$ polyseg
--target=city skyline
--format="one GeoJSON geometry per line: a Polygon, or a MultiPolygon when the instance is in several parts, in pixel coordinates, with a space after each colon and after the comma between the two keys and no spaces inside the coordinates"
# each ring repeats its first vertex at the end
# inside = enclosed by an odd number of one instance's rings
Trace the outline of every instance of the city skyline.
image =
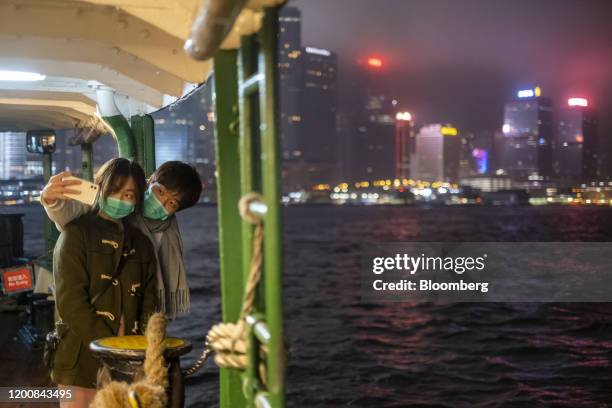
{"type": "Polygon", "coordinates": [[[452,123],[461,129],[474,132],[500,130],[503,123],[504,105],[519,90],[539,85],[552,100],[554,109],[559,110],[570,96],[586,97],[602,114],[600,119],[601,139],[607,152],[612,146],[608,141],[612,131],[612,92],[612,53],[607,42],[612,33],[607,17],[612,11],[612,3],[597,0],[586,3],[572,0],[560,3],[547,0],[533,2],[522,0],[512,2],[496,0],[485,3],[473,0],[455,2],[446,0],[428,1],[385,1],[385,7],[374,7],[365,0],[352,1],[349,8],[344,1],[296,0],[288,3],[301,9],[304,25],[301,41],[332,50],[338,54],[339,72],[343,73],[339,83],[339,111],[352,99],[356,71],[373,55],[379,58],[384,66],[378,68],[380,86],[388,95],[399,100],[398,109],[411,111],[418,123],[452,123]],[[339,21],[346,29],[337,31],[339,21]]]}
{"type": "MultiPolygon", "coordinates": [[[[281,41],[279,49],[279,59],[283,155],[286,162],[298,163],[295,170],[298,189],[306,189],[317,182],[333,182],[352,178],[356,180],[394,177],[397,172],[397,163],[393,163],[396,125],[395,116],[398,111],[409,111],[411,115],[410,126],[416,135],[423,127],[435,124],[450,124],[458,129],[462,139],[484,134],[492,140],[480,141],[479,151],[481,165],[493,170],[492,161],[510,157],[505,154],[497,155],[493,147],[495,134],[509,124],[507,109],[510,104],[529,104],[529,101],[513,101],[520,87],[504,84],[493,91],[504,96],[499,104],[483,102],[474,110],[483,123],[493,120],[486,113],[493,110],[502,112],[501,118],[496,118],[493,126],[471,128],[465,125],[469,120],[446,120],[452,116],[442,109],[425,113],[431,101],[426,94],[409,106],[405,98],[397,95],[407,91],[401,89],[404,83],[400,81],[397,90],[388,90],[388,84],[393,82],[401,59],[378,53],[362,53],[358,55],[351,49],[337,50],[325,47],[326,40],[319,44],[311,40],[321,33],[313,33],[311,29],[301,30],[301,24],[312,28],[312,22],[302,16],[302,8],[309,15],[308,6],[299,0],[289,3],[300,8],[286,7],[284,13],[289,16],[284,23],[281,15],[281,41]],[[351,100],[346,102],[346,84],[359,84],[350,90],[351,100]],[[364,173],[351,167],[356,162],[367,166],[364,173]],[[299,180],[300,174],[311,172],[310,178],[299,180]],[[347,61],[356,55],[360,58],[347,65],[347,61]]],[[[205,84],[195,92],[176,104],[154,113],[157,132],[157,162],[175,159],[187,161],[195,165],[204,176],[205,184],[214,185],[214,160],[213,127],[208,113],[211,106],[210,87],[205,84]]],[[[529,90],[536,86],[544,95],[536,102],[541,104],[546,95],[546,104],[552,111],[553,119],[548,118],[546,146],[549,151],[563,128],[557,124],[567,101],[550,96],[564,94],[558,89],[546,87],[539,82],[530,82],[529,90]]],[[[592,92],[587,91],[568,94],[568,96],[586,97],[594,110],[599,112],[600,140],[590,147],[600,145],[600,149],[610,148],[605,127],[609,116],[591,98],[592,92]]],[[[474,146],[461,159],[461,175],[470,174],[471,157],[474,146]]],[[[427,8],[417,1],[413,1],[416,10],[420,10],[423,18],[432,18],[432,8],[427,8]]],[[[459,110],[472,105],[470,98],[459,100],[448,98],[459,110]]],[[[419,29],[424,38],[432,26],[421,22],[419,29]]],[[[467,17],[458,13],[455,17],[458,25],[467,17]]],[[[350,15],[358,16],[359,2],[350,15]]],[[[610,164],[606,161],[602,175],[610,175],[606,170],[610,164]]],[[[551,157],[546,159],[546,167],[552,167],[551,157]]],[[[445,97],[446,93],[438,91],[435,97],[445,97]]],[[[410,88],[418,96],[418,85],[410,88]]],[[[491,12],[494,8],[485,7],[483,13],[491,12]]],[[[509,166],[500,162],[496,169],[509,166]]],[[[450,80],[440,76],[441,83],[450,80]]],[[[554,174],[547,170],[547,178],[554,174]]],[[[438,15],[444,20],[448,16],[438,15]]],[[[528,71],[527,65],[521,69],[528,71]]]]}

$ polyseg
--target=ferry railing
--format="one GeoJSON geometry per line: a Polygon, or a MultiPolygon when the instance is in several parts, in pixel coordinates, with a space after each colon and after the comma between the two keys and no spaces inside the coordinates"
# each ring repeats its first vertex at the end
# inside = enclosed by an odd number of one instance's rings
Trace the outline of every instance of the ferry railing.
{"type": "Polygon", "coordinates": [[[282,246],[280,172],[280,143],[278,129],[278,101],[277,54],[278,8],[266,8],[263,13],[262,27],[257,34],[241,37],[241,45],[238,51],[218,51],[214,57],[218,187],[218,200],[222,307],[223,321],[232,323],[239,318],[245,282],[249,273],[249,261],[252,255],[253,226],[241,220],[237,206],[240,197],[250,192],[260,192],[264,202],[251,204],[251,211],[263,218],[264,230],[262,280],[259,286],[255,309],[247,318],[249,346],[248,357],[249,364],[242,376],[234,369],[221,368],[220,399],[221,407],[284,407],[284,371],[285,367],[282,310],[282,246]]]}

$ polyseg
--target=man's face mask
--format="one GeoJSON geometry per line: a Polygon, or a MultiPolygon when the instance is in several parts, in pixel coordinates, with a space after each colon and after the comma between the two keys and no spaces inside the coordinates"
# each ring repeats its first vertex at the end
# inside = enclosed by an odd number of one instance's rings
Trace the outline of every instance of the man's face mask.
{"type": "Polygon", "coordinates": [[[161,220],[165,220],[169,217],[169,213],[163,204],[159,200],[153,190],[152,186],[150,186],[145,193],[144,197],[143,208],[143,215],[148,218],[152,219],[161,220]]]}
{"type": "Polygon", "coordinates": [[[129,215],[133,212],[135,208],[135,204],[131,202],[119,199],[112,197],[107,197],[106,199],[102,198],[100,200],[100,210],[110,217],[117,220],[125,217],[129,215]]]}

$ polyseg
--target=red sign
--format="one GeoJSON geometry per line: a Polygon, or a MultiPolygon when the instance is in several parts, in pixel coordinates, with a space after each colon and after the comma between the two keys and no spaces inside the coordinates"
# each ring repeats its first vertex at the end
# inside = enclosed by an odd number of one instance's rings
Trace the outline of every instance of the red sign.
{"type": "Polygon", "coordinates": [[[8,294],[31,290],[33,287],[31,266],[24,266],[22,267],[4,270],[2,273],[3,293],[8,294]]]}

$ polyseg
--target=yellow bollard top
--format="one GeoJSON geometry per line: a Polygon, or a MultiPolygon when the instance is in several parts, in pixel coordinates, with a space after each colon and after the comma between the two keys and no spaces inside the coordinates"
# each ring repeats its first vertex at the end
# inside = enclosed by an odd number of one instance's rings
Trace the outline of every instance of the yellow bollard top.
{"type": "MultiPolygon", "coordinates": [[[[101,338],[90,343],[90,348],[95,354],[104,359],[108,358],[113,359],[143,360],[147,347],[147,340],[145,336],[139,335],[131,335],[127,336],[121,336],[101,338]]],[[[182,355],[188,353],[192,348],[191,343],[179,338],[168,337],[164,339],[166,347],[164,354],[165,358],[170,358],[182,355]]]]}

